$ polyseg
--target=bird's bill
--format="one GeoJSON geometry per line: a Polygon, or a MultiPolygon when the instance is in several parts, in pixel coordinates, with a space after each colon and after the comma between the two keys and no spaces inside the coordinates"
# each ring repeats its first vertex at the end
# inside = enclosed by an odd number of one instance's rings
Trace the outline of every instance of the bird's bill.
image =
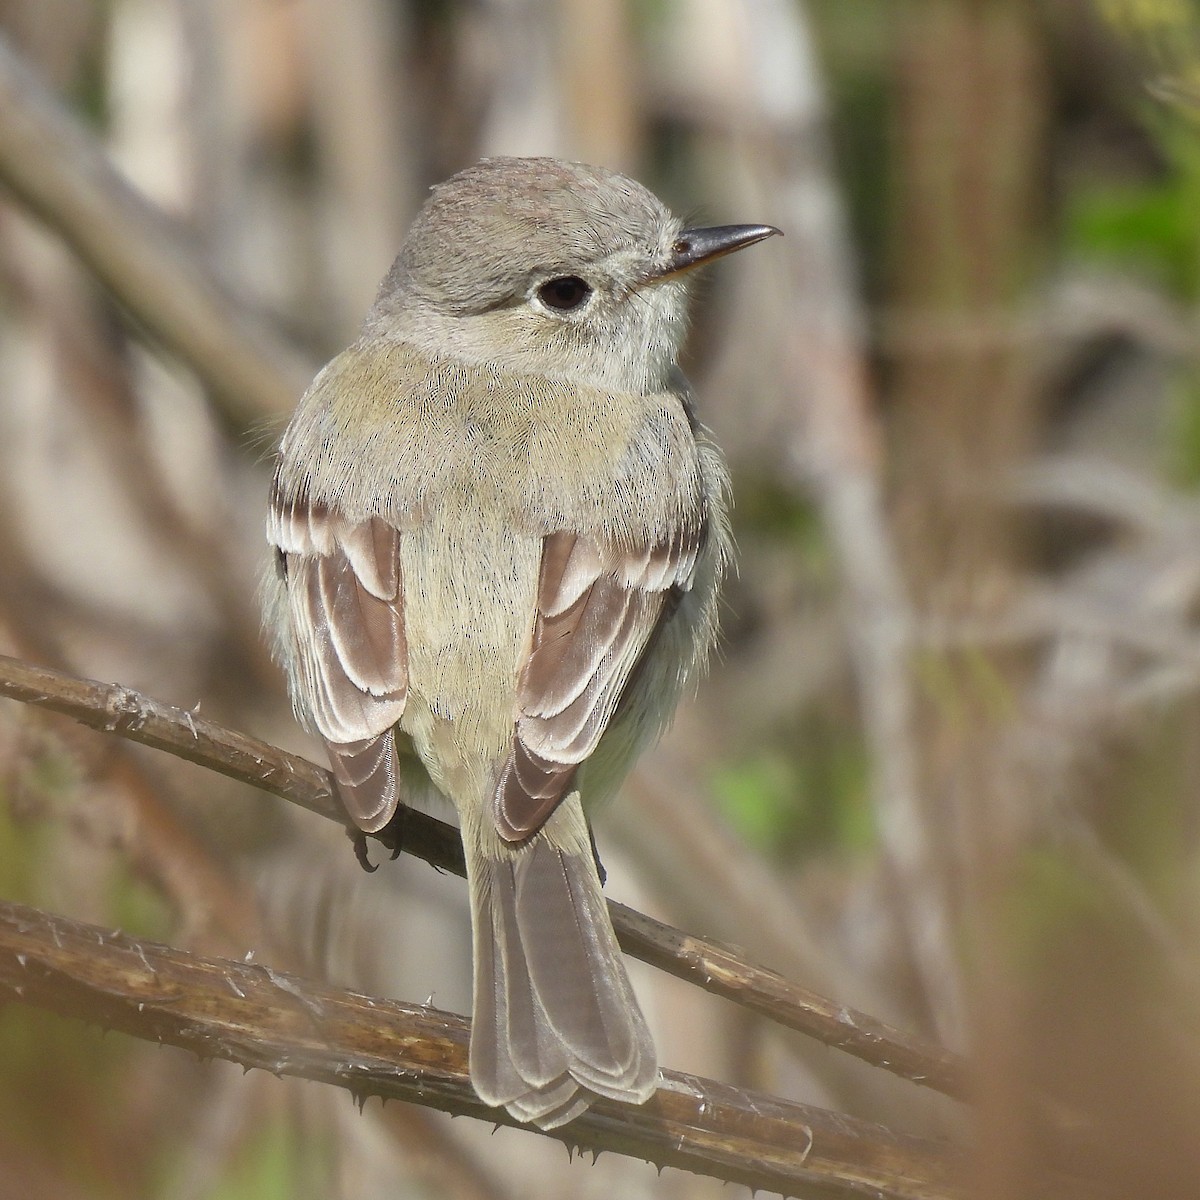
{"type": "Polygon", "coordinates": [[[645,282],[654,283],[682,273],[775,235],[782,235],[782,231],[773,226],[747,224],[685,229],[680,233],[672,248],[672,256],[662,269],[655,271],[646,278],[645,282]]]}

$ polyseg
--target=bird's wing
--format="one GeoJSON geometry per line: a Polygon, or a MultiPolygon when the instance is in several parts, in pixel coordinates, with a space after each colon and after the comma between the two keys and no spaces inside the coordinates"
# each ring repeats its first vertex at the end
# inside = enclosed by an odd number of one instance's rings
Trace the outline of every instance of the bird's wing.
{"type": "Polygon", "coordinates": [[[403,610],[404,593],[399,550],[400,531],[378,516],[354,522],[305,497],[283,498],[276,487],[271,496],[268,537],[277,549],[285,579],[291,623],[294,685],[300,701],[328,746],[333,774],[348,812],[362,829],[373,833],[387,824],[400,801],[394,726],[403,714],[408,688],[408,657],[403,610]]]}
{"type": "Polygon", "coordinates": [[[657,543],[637,552],[609,549],[595,539],[560,530],[544,538],[533,639],[519,682],[518,713],[511,750],[500,774],[494,799],[494,818],[498,832],[507,840],[519,843],[538,831],[569,792],[576,767],[593,753],[661,622],[671,617],[681,592],[689,589],[706,530],[702,524],[689,528],[681,526],[657,543]]]}

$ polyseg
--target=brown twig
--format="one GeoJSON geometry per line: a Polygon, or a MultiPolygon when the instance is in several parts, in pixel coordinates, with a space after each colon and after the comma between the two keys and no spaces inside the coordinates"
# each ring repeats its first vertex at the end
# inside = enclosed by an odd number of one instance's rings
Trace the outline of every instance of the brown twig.
{"type": "MultiPolygon", "coordinates": [[[[966,1095],[966,1073],[962,1060],[944,1049],[924,1043],[862,1013],[834,1003],[750,962],[731,948],[680,931],[612,901],[609,908],[621,943],[628,953],[692,984],[902,1077],[956,1097],[966,1095]]],[[[161,749],[272,793],[341,824],[348,824],[332,793],[328,773],[304,759],[118,685],[80,679],[0,655],[0,694],[61,713],[89,726],[161,749]]],[[[456,830],[419,812],[404,812],[401,848],[441,868],[463,875],[463,863],[456,830]]]]}
{"type": "Polygon", "coordinates": [[[60,235],[147,329],[188,363],[225,404],[225,413],[240,426],[260,423],[264,416],[287,412],[313,375],[312,366],[242,303],[205,266],[177,228],[114,169],[91,136],[0,37],[0,180],[60,235]]]}
{"type": "MultiPolygon", "coordinates": [[[[482,1106],[470,1085],[467,1063],[468,1025],[463,1018],[422,1006],[368,998],[277,972],[263,966],[191,954],[13,904],[0,903],[0,995],[125,1032],[284,1075],[295,1075],[347,1088],[362,1103],[370,1096],[405,1100],[506,1125],[518,1124],[507,1113],[482,1106]]],[[[894,1134],[879,1126],[680,1073],[665,1072],[658,1093],[640,1109],[604,1100],[553,1136],[595,1154],[605,1150],[789,1195],[835,1199],[868,1195],[899,1200],[929,1200],[959,1196],[957,1163],[944,1144],[894,1134]]]]}

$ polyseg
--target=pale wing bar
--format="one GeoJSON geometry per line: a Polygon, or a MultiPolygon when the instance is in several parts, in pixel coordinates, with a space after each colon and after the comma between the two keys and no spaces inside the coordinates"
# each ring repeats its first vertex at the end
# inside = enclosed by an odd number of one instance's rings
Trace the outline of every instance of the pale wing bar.
{"type": "Polygon", "coordinates": [[[342,801],[358,826],[372,833],[387,824],[400,800],[394,727],[404,713],[408,684],[408,655],[404,621],[398,530],[378,516],[355,523],[303,498],[283,499],[275,490],[271,498],[268,536],[279,552],[287,583],[300,699],[326,743],[342,801]]]}
{"type": "Polygon", "coordinates": [[[520,679],[519,712],[512,749],[499,777],[494,804],[496,828],[507,841],[523,841],[538,830],[568,793],[577,766],[594,751],[659,624],[673,613],[672,593],[689,589],[705,533],[704,526],[678,529],[661,542],[638,552],[605,551],[595,541],[564,531],[549,535],[544,542],[538,594],[538,610],[531,649],[520,679]]]}

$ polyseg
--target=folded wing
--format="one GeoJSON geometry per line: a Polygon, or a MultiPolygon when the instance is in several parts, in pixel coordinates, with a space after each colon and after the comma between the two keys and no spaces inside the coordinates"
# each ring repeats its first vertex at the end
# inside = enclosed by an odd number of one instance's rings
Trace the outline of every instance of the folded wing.
{"type": "Polygon", "coordinates": [[[392,816],[400,800],[394,727],[404,713],[408,684],[408,663],[398,530],[378,516],[354,522],[304,497],[283,498],[276,488],[271,497],[268,537],[277,549],[286,580],[298,698],[326,743],[341,799],[358,826],[371,833],[382,828],[392,816]]]}
{"type": "Polygon", "coordinates": [[[681,528],[641,551],[612,550],[595,539],[561,531],[544,538],[533,639],[519,682],[517,719],[511,751],[499,777],[494,803],[495,826],[506,840],[520,843],[537,832],[568,793],[578,765],[591,755],[612,718],[637,667],[663,621],[670,618],[680,593],[689,589],[704,534],[703,526],[681,528]]]}

